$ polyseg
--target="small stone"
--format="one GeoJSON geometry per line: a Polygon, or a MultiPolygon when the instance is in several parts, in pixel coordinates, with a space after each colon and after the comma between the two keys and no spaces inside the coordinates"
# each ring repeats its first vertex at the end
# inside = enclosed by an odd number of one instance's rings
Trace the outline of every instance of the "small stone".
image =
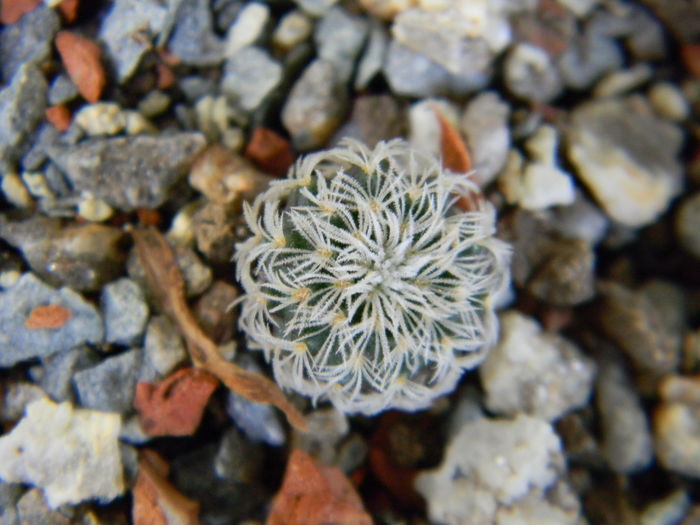
{"type": "Polygon", "coordinates": [[[232,426],[225,433],[219,445],[214,465],[215,472],[218,477],[229,482],[250,483],[256,480],[262,468],[263,457],[261,448],[247,440],[232,426]]]}
{"type": "Polygon", "coordinates": [[[50,85],[47,95],[48,104],[54,105],[65,104],[70,102],[78,96],[78,91],[76,86],[67,74],[57,74],[54,78],[50,85]]]}
{"type": "Polygon", "coordinates": [[[513,94],[529,102],[546,103],[557,97],[563,89],[561,78],[554,64],[546,51],[536,46],[525,43],[520,43],[511,49],[506,58],[504,65],[504,76],[507,87],[513,94]]]}
{"type": "Polygon", "coordinates": [[[282,111],[282,120],[285,127],[289,132],[296,148],[302,150],[308,150],[320,147],[327,141],[340,123],[346,111],[348,102],[348,95],[346,85],[339,79],[337,70],[333,64],[324,60],[316,59],[306,68],[293,87],[282,111]]]}
{"type": "Polygon", "coordinates": [[[79,403],[83,407],[106,412],[128,413],[132,408],[132,402],[142,358],[142,350],[133,349],[116,356],[106,359],[95,366],[78,371],[74,374],[73,381],[79,403]]]}
{"type": "Polygon", "coordinates": [[[309,430],[305,432],[294,431],[292,441],[292,448],[305,451],[327,464],[332,464],[337,456],[336,446],[349,432],[349,423],[347,417],[341,412],[334,408],[316,409],[305,415],[309,430]]]}
{"type": "Polygon", "coordinates": [[[223,263],[231,259],[236,238],[233,228],[233,223],[230,212],[225,205],[208,202],[193,215],[193,224],[195,237],[198,249],[206,259],[214,263],[223,263]]]}
{"type": "Polygon", "coordinates": [[[43,173],[37,172],[24,172],[20,175],[25,187],[34,198],[41,199],[52,200],[56,197],[49,185],[43,173]]]}
{"type": "Polygon", "coordinates": [[[104,103],[97,103],[83,106],[75,115],[74,121],[90,136],[111,135],[115,135],[122,131],[126,124],[125,116],[121,107],[115,103],[106,102],[104,103]]]}
{"type": "MultiPolygon", "coordinates": [[[[23,15],[17,23],[5,26],[0,33],[0,55],[2,59],[0,66],[0,84],[9,84],[22,66],[42,66],[50,59],[52,51],[52,41],[60,26],[59,18],[53,9],[46,7],[39,7],[23,15]]],[[[23,106],[24,110],[30,106],[23,106]]],[[[2,1],[3,6],[7,3],[2,1]]]]}
{"type": "Polygon", "coordinates": [[[101,306],[105,323],[105,342],[128,346],[139,342],[144,332],[148,318],[149,310],[144,298],[143,292],[135,282],[127,278],[122,278],[108,284],[103,288],[101,296],[101,306]]]}
{"type": "Polygon", "coordinates": [[[153,136],[143,135],[128,137],[96,138],[85,140],[72,147],[56,146],[48,149],[48,154],[66,175],[75,189],[89,192],[94,196],[123,211],[131,211],[141,208],[157,208],[168,198],[169,190],[186,172],[197,154],[204,148],[205,140],[200,133],[176,133],[178,134],[153,136]]]}
{"type": "Polygon", "coordinates": [[[69,76],[76,86],[79,92],[88,102],[96,103],[100,98],[107,81],[105,72],[101,62],[101,48],[91,40],[70,31],[62,30],[56,35],[55,44],[64,65],[69,76]]]}
{"type": "Polygon", "coordinates": [[[275,30],[272,37],[272,41],[275,46],[283,50],[288,51],[308,39],[312,32],[313,28],[313,21],[303,11],[296,9],[289,12],[282,17],[275,30]]]}
{"type": "Polygon", "coordinates": [[[70,126],[72,119],[70,110],[64,105],[55,105],[57,106],[52,106],[46,109],[45,114],[47,119],[57,130],[62,132],[67,130],[70,126]]]}
{"type": "Polygon", "coordinates": [[[369,34],[367,39],[367,43],[358,63],[354,86],[356,91],[361,91],[367,88],[370,82],[381,72],[388,46],[390,38],[384,25],[373,17],[369,22],[369,34]]]}
{"type": "Polygon", "coordinates": [[[91,222],[103,222],[109,219],[114,213],[114,209],[101,199],[100,199],[89,196],[88,197],[80,201],[77,206],[77,212],[79,217],[91,222]]]}
{"type": "Polygon", "coordinates": [[[229,104],[226,96],[213,96],[207,95],[196,101],[193,114],[194,120],[194,124],[187,124],[188,127],[195,127],[205,134],[209,142],[216,142],[223,133],[229,128],[231,120],[235,117],[234,111],[229,104]]]}
{"type": "Polygon", "coordinates": [[[37,7],[41,2],[41,0],[5,0],[0,7],[0,22],[4,25],[8,25],[16,23],[23,15],[37,8],[37,7]]]}
{"type": "Polygon", "coordinates": [[[559,57],[558,65],[561,76],[566,86],[573,89],[581,90],[589,87],[605,73],[619,70],[622,66],[623,62],[622,52],[617,42],[611,38],[591,30],[586,30],[583,34],[573,39],[564,53],[559,57]]]}
{"type": "Polygon", "coordinates": [[[620,363],[609,360],[600,363],[597,385],[597,405],[602,427],[602,452],[609,465],[615,472],[627,474],[640,471],[647,467],[653,457],[653,442],[645,412],[638,395],[620,363]]]}
{"type": "Polygon", "coordinates": [[[152,381],[159,380],[173,372],[178,365],[187,359],[187,354],[184,344],[177,329],[166,316],[160,315],[151,318],[148,324],[144,342],[144,368],[151,372],[141,376],[140,381],[152,381]]]}
{"type": "Polygon", "coordinates": [[[638,227],[651,223],[667,208],[670,202],[682,189],[682,171],[678,156],[683,136],[677,127],[654,116],[647,106],[634,99],[605,99],[580,105],[572,113],[571,125],[567,134],[567,152],[580,177],[611,218],[627,226],[638,227]]]}
{"type": "MultiPolygon", "coordinates": [[[[245,47],[259,43],[270,18],[270,11],[268,6],[259,2],[250,2],[241,7],[237,15],[235,20],[228,30],[226,38],[225,55],[230,58],[245,47]]],[[[290,17],[290,15],[286,15],[285,19],[290,17]]]]}
{"type": "Polygon", "coordinates": [[[23,415],[28,405],[35,401],[46,397],[46,393],[38,386],[32,383],[23,381],[10,382],[2,386],[3,398],[0,404],[0,421],[7,423],[16,423],[23,415]]]}
{"type": "Polygon", "coordinates": [[[226,61],[221,87],[223,92],[244,111],[252,111],[259,107],[263,102],[279,85],[282,79],[282,66],[263,49],[251,45],[238,51],[226,61]]]}
{"type": "Polygon", "coordinates": [[[328,9],[338,2],[338,0],[294,0],[296,4],[309,14],[316,17],[322,16],[328,9]]]}
{"type": "Polygon", "coordinates": [[[86,342],[95,344],[101,342],[103,334],[102,321],[97,311],[79,295],[68,288],[63,288],[57,291],[42,282],[30,272],[22,276],[12,287],[0,294],[2,307],[0,313],[0,367],[9,367],[19,362],[68,350],[86,342]],[[37,307],[46,304],[56,304],[71,311],[71,318],[61,328],[32,330],[25,327],[24,322],[28,315],[37,307]]]}
{"type": "Polygon", "coordinates": [[[681,122],[688,118],[690,111],[690,106],[682,91],[677,85],[667,82],[659,82],[652,86],[648,94],[651,105],[656,113],[663,118],[676,122],[681,122]]]}
{"type": "Polygon", "coordinates": [[[22,495],[17,504],[18,523],[26,524],[39,523],[43,525],[68,525],[74,521],[71,508],[62,507],[60,510],[53,510],[48,507],[42,494],[39,489],[30,489],[22,495]]]}
{"type": "Polygon", "coordinates": [[[49,219],[36,214],[33,217],[21,222],[0,224],[0,237],[19,249],[32,269],[44,279],[55,285],[65,285],[80,291],[90,291],[99,290],[103,284],[115,279],[122,273],[125,256],[121,247],[125,234],[119,229],[99,224],[87,223],[70,223],[64,224],[58,219],[49,219]]]}
{"type": "Polygon", "coordinates": [[[612,97],[624,94],[637,88],[648,81],[652,77],[654,73],[651,67],[645,63],[641,63],[634,66],[628,69],[612,72],[605,75],[596,85],[593,91],[593,96],[596,98],[612,97]]]}
{"type": "Polygon", "coordinates": [[[171,222],[170,228],[166,234],[166,238],[171,245],[184,247],[193,246],[194,242],[193,220],[193,216],[202,204],[198,201],[194,201],[180,208],[177,213],[173,218],[171,222]]]}
{"type": "Polygon", "coordinates": [[[266,172],[274,175],[281,176],[285,175],[294,161],[294,155],[289,141],[274,131],[263,127],[256,127],[253,131],[245,151],[245,156],[266,172]]]}
{"type": "Polygon", "coordinates": [[[17,525],[21,523],[18,515],[15,506],[24,491],[20,484],[6,483],[0,481],[0,523],[3,525],[17,525]]]}
{"type": "Polygon", "coordinates": [[[377,17],[387,20],[391,20],[399,13],[404,10],[414,6],[416,4],[416,0],[360,0],[360,4],[369,12],[377,17]]]}
{"type": "Polygon", "coordinates": [[[43,74],[34,66],[30,64],[21,67],[12,78],[12,82],[0,91],[0,171],[13,171],[14,164],[29,147],[33,132],[40,121],[44,119],[46,84],[43,74]]]}
{"type": "MultiPolygon", "coordinates": [[[[244,397],[229,390],[227,400],[226,410],[229,416],[236,426],[243,431],[247,438],[251,441],[265,443],[272,446],[282,446],[286,440],[286,434],[278,413],[270,405],[253,402],[244,397]]],[[[238,365],[249,371],[260,373],[261,370],[252,357],[247,355],[242,355],[237,360],[238,365]]]]}
{"type": "Polygon", "coordinates": [[[166,111],[170,105],[172,99],[165,92],[158,90],[152,90],[138,103],[138,112],[147,118],[152,118],[166,111]]]}
{"type": "Polygon", "coordinates": [[[99,359],[95,353],[86,346],[80,346],[73,349],[56,353],[42,359],[43,367],[42,375],[39,381],[39,385],[54,401],[61,402],[67,401],[71,402],[75,402],[72,382],[72,378],[76,371],[94,366],[99,363],[99,359]]]}
{"type": "Polygon", "coordinates": [[[202,328],[209,337],[218,344],[222,344],[231,340],[235,332],[237,309],[232,307],[232,303],[239,295],[238,289],[225,281],[217,280],[212,285],[198,300],[193,309],[194,314],[202,328]]]}
{"type": "Polygon", "coordinates": [[[314,37],[318,57],[333,64],[339,77],[339,82],[346,83],[350,78],[357,58],[366,39],[369,27],[365,18],[352,15],[342,8],[337,6],[331,8],[325,13],[316,26],[314,37]]]}
{"type": "Polygon", "coordinates": [[[583,355],[575,345],[557,334],[543,332],[536,321],[513,310],[501,314],[501,335],[499,344],[493,349],[479,369],[480,378],[486,394],[485,407],[498,414],[511,415],[521,412],[547,420],[555,420],[570,411],[584,406],[589,399],[595,368],[591,360],[583,355]]]}
{"type": "Polygon", "coordinates": [[[691,506],[691,500],[688,494],[682,489],[678,489],[667,496],[652,503],[646,506],[640,515],[640,525],[671,525],[685,523],[683,519],[689,513],[691,506]]]}
{"type": "Polygon", "coordinates": [[[508,123],[510,110],[508,105],[500,98],[496,92],[486,92],[478,95],[469,102],[464,111],[460,123],[460,130],[464,134],[475,172],[473,176],[474,180],[482,187],[486,186],[498,175],[505,165],[511,141],[508,123]]]}
{"type": "Polygon", "coordinates": [[[29,406],[25,415],[9,434],[0,437],[0,477],[7,481],[33,484],[42,489],[50,507],[55,508],[65,503],[74,504],[89,499],[108,502],[123,493],[125,489],[117,437],[119,432],[120,418],[117,414],[110,414],[88,410],[75,409],[68,403],[56,404],[47,400],[37,400],[29,406]]]}
{"type": "Polygon", "coordinates": [[[675,221],[675,228],[677,237],[684,249],[696,257],[700,259],[700,192],[696,192],[685,198],[682,202],[676,214],[675,221]]]}
{"type": "Polygon", "coordinates": [[[654,433],[656,454],[661,464],[667,469],[685,476],[693,478],[700,478],[700,436],[697,431],[700,426],[700,409],[695,405],[678,402],[662,403],[654,412],[654,433]]]}
{"type": "Polygon", "coordinates": [[[224,59],[224,43],[214,32],[212,11],[209,0],[180,0],[177,4],[177,9],[172,33],[168,42],[168,51],[178,58],[185,64],[197,66],[207,66],[216,65],[224,59]]]}
{"type": "Polygon", "coordinates": [[[158,133],[158,128],[150,121],[140,113],[138,111],[126,110],[123,113],[125,120],[125,130],[127,135],[152,134],[154,135],[158,133]]]}
{"type": "Polygon", "coordinates": [[[388,140],[405,134],[407,124],[403,107],[398,104],[395,98],[388,95],[365,95],[355,98],[350,118],[336,133],[332,142],[336,142],[345,137],[350,137],[360,141],[370,147],[374,147],[379,141],[388,140]],[[377,119],[377,115],[381,115],[382,119],[377,119]]]}
{"type": "Polygon", "coordinates": [[[33,199],[19,175],[13,172],[3,175],[0,188],[3,193],[5,198],[9,203],[18,208],[30,208],[34,203],[33,199]]]}
{"type": "Polygon", "coordinates": [[[580,191],[577,191],[576,200],[569,206],[558,207],[553,210],[553,219],[551,223],[555,231],[566,239],[576,239],[584,241],[591,245],[599,243],[604,237],[607,231],[609,225],[609,221],[603,212],[601,211],[582,195],[580,191]]]}

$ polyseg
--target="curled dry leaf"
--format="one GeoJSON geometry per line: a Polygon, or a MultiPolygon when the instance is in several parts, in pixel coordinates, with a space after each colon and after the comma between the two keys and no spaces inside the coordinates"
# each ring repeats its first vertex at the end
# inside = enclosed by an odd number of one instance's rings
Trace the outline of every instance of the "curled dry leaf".
{"type": "Polygon", "coordinates": [[[273,503],[273,507],[265,525],[372,525],[372,520],[365,510],[359,496],[350,482],[338,468],[327,466],[315,460],[307,452],[297,449],[291,454],[282,486],[273,503]]]}
{"type": "Polygon", "coordinates": [[[217,346],[200,328],[186,303],[184,291],[184,281],[177,265],[171,248],[163,236],[153,228],[136,229],[132,232],[137,253],[144,268],[149,285],[165,311],[176,324],[187,343],[188,350],[195,365],[200,367],[214,375],[231,390],[255,402],[271,404],[283,411],[291,425],[303,432],[307,429],[307,423],[304,417],[295,406],[291,404],[279,387],[272,381],[262,375],[248,371],[223,359],[217,346]]]}
{"type": "Polygon", "coordinates": [[[36,307],[31,312],[24,322],[25,327],[31,330],[42,329],[57,329],[62,327],[69,321],[72,316],[71,310],[56,304],[49,304],[36,307]]]}
{"type": "Polygon", "coordinates": [[[139,467],[138,476],[133,491],[132,521],[136,525],[198,525],[199,503],[188,498],[171,485],[167,478],[169,467],[165,461],[156,453],[146,449],[139,454],[139,467]]]}

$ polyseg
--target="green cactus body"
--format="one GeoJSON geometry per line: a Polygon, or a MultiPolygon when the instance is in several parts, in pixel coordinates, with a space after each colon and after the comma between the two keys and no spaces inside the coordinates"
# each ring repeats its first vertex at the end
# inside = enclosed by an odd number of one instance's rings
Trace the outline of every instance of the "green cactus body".
{"type": "Polygon", "coordinates": [[[294,166],[287,180],[277,181],[244,210],[253,237],[236,246],[237,276],[245,291],[239,323],[253,349],[261,349],[272,364],[277,383],[317,399],[325,396],[342,411],[372,414],[387,408],[414,410],[427,406],[434,398],[452,390],[464,369],[478,365],[495,339],[497,328],[490,298],[507,283],[509,247],[493,237],[496,216],[491,204],[476,198],[474,209],[465,212],[456,206],[459,196],[473,196],[479,190],[463,175],[443,171],[438,159],[413,151],[403,140],[380,143],[373,151],[354,141],[346,141],[337,148],[307,156],[294,166]]]}

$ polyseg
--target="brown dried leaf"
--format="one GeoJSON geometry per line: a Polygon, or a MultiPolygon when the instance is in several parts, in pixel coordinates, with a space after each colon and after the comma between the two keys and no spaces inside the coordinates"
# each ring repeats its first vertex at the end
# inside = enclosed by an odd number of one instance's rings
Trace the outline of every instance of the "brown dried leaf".
{"type": "Polygon", "coordinates": [[[166,462],[154,452],[149,450],[142,450],[139,456],[139,470],[137,480],[133,490],[132,520],[135,525],[199,525],[199,503],[188,498],[171,485],[167,478],[169,468],[166,462]]]}
{"type": "Polygon", "coordinates": [[[132,232],[137,253],[142,264],[149,284],[164,310],[173,320],[186,340],[188,349],[194,364],[210,372],[225,384],[231,390],[255,402],[272,404],[284,412],[290,424],[302,431],[307,430],[307,423],[303,415],[289,401],[276,384],[262,375],[248,371],[223,359],[217,346],[202,330],[191,313],[185,299],[183,278],[177,265],[171,248],[163,236],[153,228],[136,229],[132,232]]]}
{"type": "Polygon", "coordinates": [[[433,110],[438,120],[441,131],[441,147],[443,167],[457,173],[466,173],[472,170],[472,162],[464,142],[458,132],[444,117],[437,106],[433,104],[433,110]]]}
{"type": "Polygon", "coordinates": [[[72,316],[72,311],[62,306],[55,304],[37,306],[29,315],[26,319],[24,324],[26,328],[31,330],[40,329],[57,329],[62,327],[69,321],[72,316]]]}

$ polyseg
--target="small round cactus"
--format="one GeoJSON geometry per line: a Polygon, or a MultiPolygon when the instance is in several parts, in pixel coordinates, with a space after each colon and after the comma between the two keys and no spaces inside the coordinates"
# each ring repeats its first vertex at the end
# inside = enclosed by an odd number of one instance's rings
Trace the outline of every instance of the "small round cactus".
{"type": "Polygon", "coordinates": [[[341,411],[372,414],[387,408],[414,410],[426,407],[436,397],[452,390],[464,369],[478,365],[496,338],[497,326],[490,298],[507,282],[509,248],[494,237],[495,213],[492,206],[478,195],[478,188],[464,175],[444,171],[438,159],[412,150],[404,140],[382,142],[373,151],[358,142],[346,140],[339,147],[306,156],[295,164],[286,180],[276,181],[243,211],[253,236],[236,247],[237,276],[245,291],[239,323],[253,349],[263,350],[280,385],[316,399],[326,397],[341,411]],[[465,212],[458,204],[461,198],[472,202],[465,212]]]}

